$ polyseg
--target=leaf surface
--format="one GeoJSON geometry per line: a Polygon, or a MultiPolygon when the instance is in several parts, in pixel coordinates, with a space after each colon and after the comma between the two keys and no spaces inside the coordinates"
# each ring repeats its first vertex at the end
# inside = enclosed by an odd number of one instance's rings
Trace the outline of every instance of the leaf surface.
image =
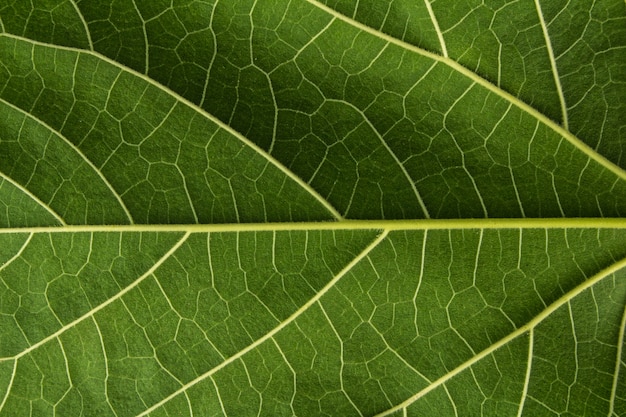
{"type": "Polygon", "coordinates": [[[0,4],[0,415],[223,416],[267,415],[618,416],[626,414],[626,222],[626,161],[626,4],[620,0],[587,2],[400,0],[253,1],[7,0],[0,4]]]}

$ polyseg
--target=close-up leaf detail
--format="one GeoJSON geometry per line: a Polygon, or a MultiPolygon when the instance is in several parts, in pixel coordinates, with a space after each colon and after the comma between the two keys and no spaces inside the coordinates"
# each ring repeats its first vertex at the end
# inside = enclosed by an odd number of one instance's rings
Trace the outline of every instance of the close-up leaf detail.
{"type": "Polygon", "coordinates": [[[0,0],[0,416],[626,416],[626,42],[626,3],[622,0],[270,0],[0,0]]]}

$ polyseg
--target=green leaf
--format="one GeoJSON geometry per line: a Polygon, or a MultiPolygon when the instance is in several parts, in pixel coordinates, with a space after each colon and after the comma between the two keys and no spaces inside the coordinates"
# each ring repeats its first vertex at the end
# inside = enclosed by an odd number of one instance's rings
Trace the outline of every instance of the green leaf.
{"type": "Polygon", "coordinates": [[[569,1],[427,0],[228,1],[180,0],[6,0],[0,3],[0,415],[231,416],[265,415],[620,416],[626,412],[626,162],[626,4],[621,0],[569,1]]]}

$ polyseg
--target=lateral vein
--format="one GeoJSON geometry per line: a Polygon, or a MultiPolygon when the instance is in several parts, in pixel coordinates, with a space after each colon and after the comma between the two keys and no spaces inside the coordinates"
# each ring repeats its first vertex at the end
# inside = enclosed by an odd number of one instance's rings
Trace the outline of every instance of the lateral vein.
{"type": "Polygon", "coordinates": [[[564,129],[569,130],[568,113],[566,102],[563,89],[560,78],[557,64],[552,45],[549,35],[548,30],[539,1],[540,0],[535,0],[536,11],[541,25],[542,31],[544,37],[549,58],[551,64],[553,77],[559,98],[562,115],[562,122],[564,129]]]}
{"type": "Polygon", "coordinates": [[[592,287],[603,279],[626,267],[626,258],[625,258],[605,269],[568,292],[546,308],[529,322],[458,366],[451,371],[437,379],[432,384],[418,392],[401,403],[391,408],[376,415],[375,417],[384,417],[406,408],[424,396],[483,359],[522,335],[530,332],[544,320],[561,307],[568,303],[575,297],[584,291],[592,287]]]}
{"type": "Polygon", "coordinates": [[[440,44],[441,48],[442,56],[448,58],[448,53],[445,41],[437,19],[434,13],[430,0],[424,0],[427,9],[434,28],[437,34],[440,44]]]}
{"type": "Polygon", "coordinates": [[[16,360],[22,357],[46,343],[55,339],[67,330],[71,328],[86,319],[94,316],[95,314],[123,296],[137,286],[158,269],[187,239],[192,232],[188,232],[178,241],[149,269],[132,283],[123,289],[117,294],[80,317],[65,325],[52,334],[29,347],[13,357],[16,360]]]}
{"type": "Polygon", "coordinates": [[[0,171],[0,176],[6,181],[18,189],[26,195],[49,213],[58,221],[60,225],[65,226],[66,224],[62,217],[46,203],[44,202],[38,197],[25,187],[15,181],[7,175],[1,172],[0,171]]]}
{"type": "Polygon", "coordinates": [[[610,400],[610,408],[607,416],[613,416],[614,412],[615,404],[615,400],[617,396],[617,391],[620,379],[620,371],[623,363],[622,356],[624,354],[623,349],[625,341],[626,325],[626,305],[622,317],[617,345],[616,360],[613,383],[612,386],[610,400]]]}
{"type": "Polygon", "coordinates": [[[275,335],[299,317],[313,305],[317,303],[321,298],[325,294],[344,276],[358,263],[363,259],[386,238],[388,232],[384,231],[373,241],[358,255],[350,262],[318,292],[295,312],[277,326],[263,336],[210,370],[182,386],[162,400],[153,405],[138,415],[137,417],[145,416],[198,383],[210,377],[217,372],[268,340],[272,339],[275,335]]]}
{"type": "Polygon", "coordinates": [[[0,97],[0,102],[21,113],[26,117],[45,127],[46,129],[59,138],[75,152],[95,173],[104,183],[118,203],[131,223],[133,223],[133,218],[118,192],[114,189],[112,185],[99,169],[94,164],[81,150],[64,135],[42,120],[0,97]]]}

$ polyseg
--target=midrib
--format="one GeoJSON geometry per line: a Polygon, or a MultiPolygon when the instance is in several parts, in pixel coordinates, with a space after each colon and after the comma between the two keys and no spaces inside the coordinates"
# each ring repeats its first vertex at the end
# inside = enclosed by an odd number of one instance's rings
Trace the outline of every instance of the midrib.
{"type": "Polygon", "coordinates": [[[178,232],[201,233],[277,231],[338,230],[373,230],[390,231],[413,230],[483,229],[617,229],[626,229],[626,218],[551,218],[487,219],[427,219],[405,220],[355,220],[300,222],[237,223],[213,224],[157,224],[107,225],[72,225],[64,226],[0,228],[0,234],[56,233],[133,232],[178,232]]]}

